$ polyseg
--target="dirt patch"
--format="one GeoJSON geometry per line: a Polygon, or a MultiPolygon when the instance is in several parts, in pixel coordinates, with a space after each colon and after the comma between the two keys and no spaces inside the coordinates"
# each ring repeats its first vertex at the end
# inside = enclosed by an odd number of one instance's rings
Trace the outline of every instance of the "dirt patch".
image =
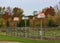
{"type": "Polygon", "coordinates": [[[14,42],[4,41],[0,41],[0,43],[23,43],[21,42],[14,42]]]}

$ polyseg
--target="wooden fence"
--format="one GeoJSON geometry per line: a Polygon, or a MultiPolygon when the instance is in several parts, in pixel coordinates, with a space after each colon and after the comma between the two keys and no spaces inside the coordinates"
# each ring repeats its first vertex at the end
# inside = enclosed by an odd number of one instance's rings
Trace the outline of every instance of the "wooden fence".
{"type": "Polygon", "coordinates": [[[0,35],[2,35],[12,36],[21,37],[29,38],[38,39],[59,39],[60,41],[60,28],[58,27],[54,27],[50,28],[48,27],[42,28],[42,31],[40,27],[9,27],[7,28],[0,28],[0,35]]]}

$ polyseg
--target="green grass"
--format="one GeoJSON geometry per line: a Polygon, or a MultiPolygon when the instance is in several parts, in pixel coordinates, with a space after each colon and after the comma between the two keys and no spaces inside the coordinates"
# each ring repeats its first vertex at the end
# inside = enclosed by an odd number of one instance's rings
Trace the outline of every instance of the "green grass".
{"type": "Polygon", "coordinates": [[[55,30],[45,31],[45,36],[60,36],[60,30],[59,30],[53,29],[55,30]]]}
{"type": "Polygon", "coordinates": [[[5,36],[1,35],[0,37],[0,41],[13,41],[26,43],[60,43],[60,41],[49,41],[41,40],[37,40],[26,38],[19,38],[11,36],[5,36]]]}

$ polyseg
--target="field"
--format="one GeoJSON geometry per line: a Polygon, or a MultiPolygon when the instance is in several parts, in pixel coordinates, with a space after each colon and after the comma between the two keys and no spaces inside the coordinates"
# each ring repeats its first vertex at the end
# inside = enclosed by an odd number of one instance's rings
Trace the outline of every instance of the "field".
{"type": "Polygon", "coordinates": [[[57,40],[52,41],[44,40],[37,40],[25,38],[20,38],[8,36],[5,36],[1,35],[0,37],[0,41],[13,41],[18,42],[29,43],[60,43],[60,41],[55,41],[57,40]]]}

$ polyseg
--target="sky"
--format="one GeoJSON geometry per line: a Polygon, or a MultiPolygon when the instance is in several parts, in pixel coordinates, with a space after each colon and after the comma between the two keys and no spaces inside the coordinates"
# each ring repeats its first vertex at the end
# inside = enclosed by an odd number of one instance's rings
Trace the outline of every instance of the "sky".
{"type": "Polygon", "coordinates": [[[30,15],[34,12],[32,11],[41,11],[43,8],[51,6],[55,6],[60,0],[0,0],[0,6],[5,7],[3,6],[8,7],[8,6],[13,7],[18,7],[23,9],[24,11],[25,16],[26,15],[30,15]]]}

